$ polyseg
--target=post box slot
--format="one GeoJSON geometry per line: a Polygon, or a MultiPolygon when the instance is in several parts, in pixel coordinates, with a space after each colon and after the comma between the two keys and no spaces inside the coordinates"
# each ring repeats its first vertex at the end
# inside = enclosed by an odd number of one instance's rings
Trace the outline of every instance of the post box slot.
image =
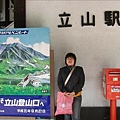
{"type": "Polygon", "coordinates": [[[120,72],[109,72],[109,76],[120,76],[120,72]]]}

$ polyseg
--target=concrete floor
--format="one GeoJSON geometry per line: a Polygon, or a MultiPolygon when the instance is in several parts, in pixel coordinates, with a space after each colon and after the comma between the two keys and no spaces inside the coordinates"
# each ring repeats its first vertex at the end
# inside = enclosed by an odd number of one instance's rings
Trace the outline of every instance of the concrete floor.
{"type": "MultiPolygon", "coordinates": [[[[25,118],[24,119],[22,118],[23,119],[19,118],[0,118],[0,120],[29,120],[25,118]]],[[[37,118],[39,119],[28,119],[31,120],[55,120],[53,119],[43,119],[37,118]]]]}

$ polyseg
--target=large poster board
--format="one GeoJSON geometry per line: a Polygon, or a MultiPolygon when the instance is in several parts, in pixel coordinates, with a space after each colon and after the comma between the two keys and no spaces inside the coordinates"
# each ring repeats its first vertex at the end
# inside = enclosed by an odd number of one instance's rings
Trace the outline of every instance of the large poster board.
{"type": "Polygon", "coordinates": [[[49,31],[50,33],[49,28],[16,28],[14,29],[0,30],[0,115],[5,116],[37,116],[45,118],[50,117],[50,52],[49,31]]]}

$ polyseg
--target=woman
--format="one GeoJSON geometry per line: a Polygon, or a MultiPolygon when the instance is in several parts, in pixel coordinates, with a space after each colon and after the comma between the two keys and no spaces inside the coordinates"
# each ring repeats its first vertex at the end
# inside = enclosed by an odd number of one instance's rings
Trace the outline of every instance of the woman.
{"type": "Polygon", "coordinates": [[[76,62],[76,57],[74,53],[68,53],[67,55],[66,53],[65,60],[65,64],[67,65],[61,68],[60,69],[58,75],[58,86],[61,92],[64,92],[66,97],[74,97],[73,103],[72,107],[73,113],[72,115],[67,115],[69,114],[64,115],[64,120],[80,120],[80,112],[81,108],[82,94],[81,96],[83,85],[84,87],[85,77],[84,72],[82,67],[80,66],[75,66],[76,62]],[[69,79],[69,80],[65,86],[64,84],[66,79],[68,75],[73,67],[75,67],[75,68],[70,78],[69,79]]]}

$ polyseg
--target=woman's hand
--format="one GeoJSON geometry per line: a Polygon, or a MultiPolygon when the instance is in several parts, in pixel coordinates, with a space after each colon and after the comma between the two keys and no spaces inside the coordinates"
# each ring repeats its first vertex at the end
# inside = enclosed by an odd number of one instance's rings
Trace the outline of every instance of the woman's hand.
{"type": "Polygon", "coordinates": [[[65,96],[70,97],[68,98],[73,97],[75,96],[75,92],[67,93],[69,92],[65,93],[65,96]]]}
{"type": "Polygon", "coordinates": [[[75,96],[75,92],[71,92],[70,94],[73,98],[75,96]]]}

